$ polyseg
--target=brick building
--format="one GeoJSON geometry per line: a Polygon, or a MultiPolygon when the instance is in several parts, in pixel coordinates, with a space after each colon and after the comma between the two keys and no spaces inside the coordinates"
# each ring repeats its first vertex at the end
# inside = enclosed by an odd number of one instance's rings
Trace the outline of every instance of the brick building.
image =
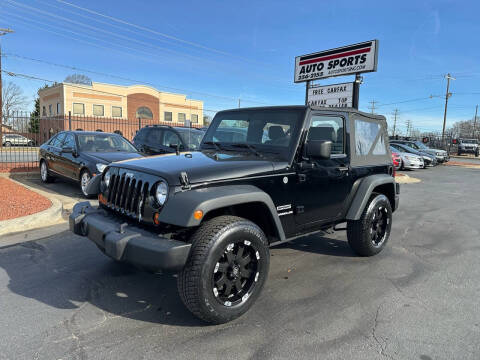
{"type": "Polygon", "coordinates": [[[124,86],[94,82],[90,85],[62,83],[39,90],[40,108],[41,115],[40,124],[40,137],[46,140],[54,133],[71,127],[72,130],[79,129],[91,131],[99,130],[112,132],[119,131],[128,138],[132,138],[139,126],[139,121],[145,125],[161,124],[183,125],[187,119],[194,126],[203,126],[203,101],[187,99],[186,95],[162,92],[152,87],[141,85],[124,86]],[[72,120],[68,123],[69,113],[72,120]]]}

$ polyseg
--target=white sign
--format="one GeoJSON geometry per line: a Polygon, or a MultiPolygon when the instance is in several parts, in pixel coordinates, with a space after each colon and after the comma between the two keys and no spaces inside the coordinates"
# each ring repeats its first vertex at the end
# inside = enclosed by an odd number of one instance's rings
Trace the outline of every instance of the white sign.
{"type": "Polygon", "coordinates": [[[334,107],[353,107],[353,83],[343,83],[341,84],[336,84],[330,85],[311,88],[308,89],[308,96],[307,101],[309,106],[334,107]]]}
{"type": "Polygon", "coordinates": [[[357,44],[311,54],[296,57],[295,62],[295,74],[294,83],[303,82],[307,81],[327,78],[337,76],[376,71],[377,65],[378,39],[357,44]]]}

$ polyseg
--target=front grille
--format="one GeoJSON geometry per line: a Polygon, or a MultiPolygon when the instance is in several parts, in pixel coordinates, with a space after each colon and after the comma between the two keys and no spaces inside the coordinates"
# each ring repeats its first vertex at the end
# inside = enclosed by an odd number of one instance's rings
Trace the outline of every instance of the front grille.
{"type": "Polygon", "coordinates": [[[115,174],[111,175],[108,191],[107,202],[107,206],[123,214],[140,219],[144,214],[145,200],[148,197],[149,183],[135,178],[131,176],[127,177],[125,173],[121,174],[115,174]]]}

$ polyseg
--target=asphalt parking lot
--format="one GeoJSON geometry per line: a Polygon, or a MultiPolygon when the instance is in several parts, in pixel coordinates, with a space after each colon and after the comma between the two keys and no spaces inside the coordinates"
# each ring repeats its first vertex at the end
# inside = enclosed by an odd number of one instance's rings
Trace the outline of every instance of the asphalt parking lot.
{"type": "Polygon", "coordinates": [[[101,254],[93,244],[64,230],[65,226],[53,228],[54,235],[0,249],[0,319],[0,359],[102,359],[106,358],[159,359],[209,359],[216,358],[239,359],[291,358],[352,359],[480,359],[480,233],[478,222],[480,212],[479,169],[447,166],[407,173],[421,179],[420,183],[403,185],[399,210],[394,214],[392,235],[385,251],[372,259],[356,257],[349,249],[344,231],[327,237],[316,236],[300,239],[273,249],[269,278],[261,297],[248,313],[234,322],[218,326],[207,325],[194,318],[182,305],[176,291],[176,279],[171,275],[146,274],[133,268],[116,264],[101,254]]]}

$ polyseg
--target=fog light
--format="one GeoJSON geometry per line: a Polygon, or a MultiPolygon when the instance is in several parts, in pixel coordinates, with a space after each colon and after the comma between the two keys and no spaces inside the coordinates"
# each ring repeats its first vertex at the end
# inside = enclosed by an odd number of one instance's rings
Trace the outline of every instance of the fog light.
{"type": "Polygon", "coordinates": [[[159,213],[155,213],[153,219],[153,221],[155,225],[159,225],[160,224],[159,217],[159,213]]]}
{"type": "Polygon", "coordinates": [[[203,217],[203,211],[199,210],[196,210],[194,213],[194,218],[197,220],[201,220],[203,217]]]}

